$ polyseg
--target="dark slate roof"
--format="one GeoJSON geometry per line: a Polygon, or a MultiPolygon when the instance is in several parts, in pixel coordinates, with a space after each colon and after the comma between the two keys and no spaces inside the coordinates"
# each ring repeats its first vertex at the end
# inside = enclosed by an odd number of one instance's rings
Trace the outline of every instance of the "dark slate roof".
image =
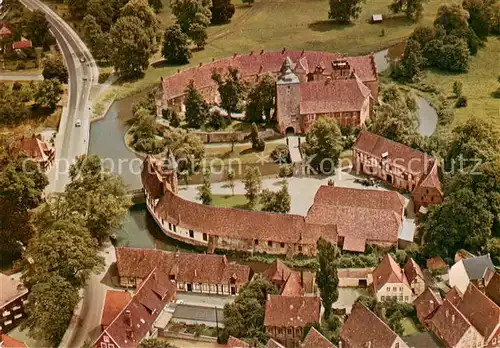
{"type": "Polygon", "coordinates": [[[465,259],[463,261],[464,266],[466,270],[468,276],[470,280],[474,280],[481,279],[485,276],[487,268],[495,272],[495,268],[493,264],[489,254],[476,257],[465,259]]]}

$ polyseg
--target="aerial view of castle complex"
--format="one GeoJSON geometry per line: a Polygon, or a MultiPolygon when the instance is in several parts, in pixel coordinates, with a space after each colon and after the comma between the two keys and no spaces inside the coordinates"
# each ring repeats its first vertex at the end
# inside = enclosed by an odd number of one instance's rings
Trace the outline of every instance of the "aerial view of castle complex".
{"type": "Polygon", "coordinates": [[[0,348],[500,348],[500,3],[496,0],[286,0],[0,0],[0,348]]]}

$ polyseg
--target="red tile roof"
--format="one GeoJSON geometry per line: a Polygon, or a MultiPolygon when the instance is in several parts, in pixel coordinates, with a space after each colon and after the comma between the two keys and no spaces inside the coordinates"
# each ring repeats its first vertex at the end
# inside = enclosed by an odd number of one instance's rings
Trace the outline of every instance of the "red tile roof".
{"type": "Polygon", "coordinates": [[[448,291],[445,296],[445,299],[452,303],[452,304],[456,306],[461,300],[463,296],[463,295],[457,287],[455,286],[448,291]]]}
{"type": "Polygon", "coordinates": [[[408,287],[408,281],[405,275],[400,267],[393,259],[388,253],[383,258],[381,262],[376,268],[373,272],[373,285],[376,291],[380,290],[385,284],[390,283],[397,283],[404,284],[408,287]]]}
{"type": "Polygon", "coordinates": [[[486,295],[490,297],[497,305],[500,305],[500,274],[495,272],[488,282],[485,291],[486,295]]]}
{"type": "Polygon", "coordinates": [[[411,258],[409,258],[404,267],[404,272],[408,281],[410,284],[418,277],[419,277],[423,280],[424,280],[424,276],[422,271],[419,265],[411,258]]]}
{"type": "Polygon", "coordinates": [[[101,317],[101,326],[109,326],[116,317],[130,301],[132,297],[130,293],[126,291],[107,290],[101,317]]]}
{"type": "Polygon", "coordinates": [[[226,348],[248,348],[249,346],[249,344],[235,337],[231,336],[230,336],[226,344],[226,348]]]}
{"type": "Polygon", "coordinates": [[[117,347],[136,347],[144,336],[151,330],[154,323],[166,305],[174,299],[176,291],[175,285],[169,279],[168,275],[154,268],[140,285],[130,301],[105,330],[101,334],[96,342],[99,342],[104,336],[108,336],[115,342],[117,347]]]}
{"type": "Polygon", "coordinates": [[[13,32],[12,31],[9,27],[9,25],[5,22],[0,22],[0,38],[4,39],[12,37],[13,32]]]}
{"type": "Polygon", "coordinates": [[[265,279],[274,284],[283,284],[288,278],[292,272],[281,260],[277,258],[262,274],[265,279]]]}
{"type": "Polygon", "coordinates": [[[313,327],[311,327],[302,344],[301,348],[335,348],[336,346],[332,343],[325,337],[313,327]]]}
{"type": "Polygon", "coordinates": [[[273,339],[269,339],[265,347],[266,348],[287,348],[281,344],[273,339]]]}
{"type": "Polygon", "coordinates": [[[372,209],[393,210],[396,214],[403,215],[405,203],[404,197],[395,191],[386,191],[370,189],[358,189],[334,186],[330,185],[321,185],[315,195],[314,204],[322,204],[340,206],[362,207],[372,209]]]}
{"type": "Polygon", "coordinates": [[[474,285],[470,282],[469,285],[457,307],[458,309],[478,331],[485,339],[488,343],[495,330],[500,324],[500,307],[497,305],[474,285]]]}
{"type": "Polygon", "coordinates": [[[424,324],[425,320],[430,318],[430,317],[438,307],[442,304],[442,300],[440,295],[436,292],[430,288],[426,288],[425,291],[416,298],[413,303],[417,313],[417,316],[422,324],[424,324]]]}
{"type": "Polygon", "coordinates": [[[427,268],[431,271],[448,268],[448,265],[441,257],[437,256],[439,257],[435,257],[427,259],[426,262],[427,268]]]}
{"type": "Polygon", "coordinates": [[[472,326],[465,316],[449,301],[445,299],[441,306],[437,310],[429,321],[431,323],[431,327],[434,333],[444,341],[447,346],[452,347],[459,343],[461,339],[464,335],[472,326]]]}
{"type": "Polygon", "coordinates": [[[393,344],[398,337],[398,335],[393,331],[376,315],[367,308],[360,302],[356,302],[353,307],[351,313],[341,328],[340,338],[343,343],[343,346],[354,348],[370,346],[376,348],[381,348],[392,347],[393,344]]]}
{"type": "Polygon", "coordinates": [[[7,335],[3,334],[1,334],[0,346],[3,348],[28,348],[28,346],[24,343],[13,338],[7,335]]]}
{"type": "Polygon", "coordinates": [[[195,282],[213,284],[229,284],[233,278],[237,285],[243,285],[251,278],[251,270],[249,266],[228,262],[227,258],[223,255],[184,253],[168,253],[160,250],[128,248],[116,248],[116,254],[118,273],[120,277],[133,277],[144,278],[152,269],[156,267],[166,274],[176,276],[176,281],[185,282],[195,282]]]}
{"type": "Polygon", "coordinates": [[[303,83],[300,84],[300,114],[310,114],[334,112],[353,111],[361,111],[365,102],[370,98],[371,94],[370,90],[357,78],[335,80],[329,79],[322,81],[318,81],[303,83]]]}
{"type": "Polygon", "coordinates": [[[55,151],[55,149],[39,139],[34,136],[32,137],[23,137],[20,142],[21,144],[21,149],[24,153],[37,162],[42,163],[48,161],[50,156],[52,156],[55,151]]]}
{"type": "Polygon", "coordinates": [[[32,46],[32,41],[23,39],[23,40],[16,42],[15,41],[12,45],[12,49],[22,49],[31,48],[32,46]]]}
{"type": "Polygon", "coordinates": [[[270,295],[266,304],[264,326],[289,327],[305,327],[307,324],[312,323],[319,322],[320,318],[320,301],[319,297],[290,296],[270,295]]]}
{"type": "Polygon", "coordinates": [[[297,272],[292,272],[286,280],[284,284],[281,289],[281,293],[280,291],[281,296],[303,296],[304,294],[304,290],[302,286],[301,281],[300,274],[297,272]]]}
{"type": "Polygon", "coordinates": [[[28,289],[24,287],[22,282],[10,276],[0,273],[0,308],[2,308],[9,303],[28,293],[28,289]]]}
{"type": "MultiPolygon", "coordinates": [[[[278,52],[270,52],[254,53],[242,55],[236,55],[184,70],[165,78],[162,78],[162,84],[164,96],[167,100],[178,97],[183,95],[186,87],[191,80],[193,80],[195,88],[202,89],[216,86],[211,77],[213,70],[223,74],[227,71],[229,67],[237,68],[242,78],[246,78],[268,73],[278,73],[282,67],[285,60],[288,56],[293,62],[299,62],[295,70],[302,69],[306,73],[320,65],[325,69],[323,74],[331,74],[333,70],[332,63],[335,59],[343,57],[337,53],[308,51],[285,51],[278,52]]],[[[359,78],[363,81],[374,81],[378,79],[373,56],[369,56],[351,57],[345,59],[347,59],[359,78]]]]}

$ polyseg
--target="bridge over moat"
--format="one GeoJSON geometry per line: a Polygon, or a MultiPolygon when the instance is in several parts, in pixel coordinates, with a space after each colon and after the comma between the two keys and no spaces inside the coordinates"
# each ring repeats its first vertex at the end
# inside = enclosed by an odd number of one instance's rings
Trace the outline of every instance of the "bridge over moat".
{"type": "Polygon", "coordinates": [[[146,203],[146,199],[144,191],[141,187],[140,189],[135,189],[126,191],[131,198],[133,205],[137,205],[146,203]]]}

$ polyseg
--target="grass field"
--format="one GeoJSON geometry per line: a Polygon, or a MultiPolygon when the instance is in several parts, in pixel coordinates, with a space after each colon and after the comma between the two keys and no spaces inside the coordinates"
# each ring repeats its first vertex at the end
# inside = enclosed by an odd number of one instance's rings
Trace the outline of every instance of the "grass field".
{"type": "Polygon", "coordinates": [[[401,323],[404,329],[404,336],[407,336],[419,333],[420,332],[414,323],[413,320],[407,317],[402,319],[401,323]]]}
{"type": "Polygon", "coordinates": [[[230,161],[235,164],[237,160],[242,164],[253,164],[258,163],[260,159],[266,159],[266,161],[272,162],[270,155],[273,150],[280,144],[274,143],[267,143],[264,151],[260,152],[254,152],[251,145],[235,145],[233,153],[231,150],[231,145],[220,147],[206,147],[205,152],[205,157],[209,164],[211,160],[217,159],[218,161],[212,163],[216,164],[220,164],[221,159],[226,166],[230,161]]]}
{"type": "Polygon", "coordinates": [[[500,38],[494,37],[490,37],[485,46],[478,51],[477,55],[471,58],[469,70],[466,74],[453,74],[436,71],[428,71],[422,82],[435,87],[441,91],[446,96],[451,97],[453,82],[457,80],[463,82],[463,95],[467,96],[468,100],[468,107],[455,109],[455,116],[454,125],[462,122],[473,116],[485,119],[492,122],[496,128],[500,130],[500,99],[493,98],[492,94],[500,85],[498,79],[500,76],[500,38]]]}
{"type": "MultiPolygon", "coordinates": [[[[367,0],[359,19],[350,25],[339,25],[328,21],[328,0],[257,0],[251,7],[242,3],[238,0],[232,0],[237,10],[231,22],[220,26],[213,26],[208,29],[208,45],[203,51],[195,52],[191,61],[192,65],[218,58],[230,56],[234,53],[247,53],[251,51],[288,49],[333,51],[353,55],[370,53],[396,44],[409,35],[416,25],[402,17],[389,18],[390,12],[387,6],[392,2],[388,0],[367,0]],[[382,24],[373,25],[368,22],[371,14],[380,13],[387,17],[382,24]],[[381,36],[381,29],[385,30],[385,35],[381,36]]],[[[135,82],[121,84],[119,98],[158,83],[161,76],[168,76],[181,67],[157,64],[147,70],[144,78],[135,82]]],[[[428,24],[432,22],[438,6],[443,0],[430,0],[426,4],[423,18],[420,24],[428,24]]],[[[164,0],[165,8],[160,14],[162,27],[166,27],[175,21],[169,10],[169,2],[164,0]]],[[[161,60],[159,52],[152,60],[161,60]]]]}
{"type": "MultiPolygon", "coordinates": [[[[248,202],[247,198],[243,195],[213,195],[212,198],[213,198],[212,205],[216,207],[233,208],[243,209],[247,209],[248,202]]],[[[255,210],[259,210],[259,206],[257,206],[255,210]]]]}

